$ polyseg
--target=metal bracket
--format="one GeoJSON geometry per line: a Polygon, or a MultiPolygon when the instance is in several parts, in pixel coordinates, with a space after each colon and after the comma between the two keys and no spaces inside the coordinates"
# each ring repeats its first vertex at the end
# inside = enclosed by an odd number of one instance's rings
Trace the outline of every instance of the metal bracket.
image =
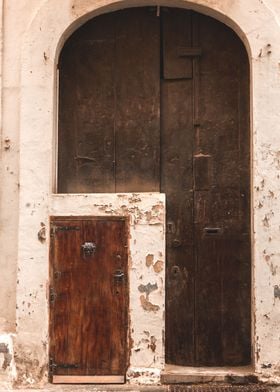
{"type": "Polygon", "coordinates": [[[76,369],[80,367],[79,364],[75,364],[61,363],[59,364],[55,363],[53,358],[50,358],[49,361],[49,371],[50,375],[52,375],[54,374],[56,369],[60,368],[61,369],[76,369]]]}
{"type": "Polygon", "coordinates": [[[80,227],[78,226],[58,226],[52,223],[50,232],[51,236],[53,236],[59,231],[65,232],[72,231],[79,231],[80,229],[80,227]]]}

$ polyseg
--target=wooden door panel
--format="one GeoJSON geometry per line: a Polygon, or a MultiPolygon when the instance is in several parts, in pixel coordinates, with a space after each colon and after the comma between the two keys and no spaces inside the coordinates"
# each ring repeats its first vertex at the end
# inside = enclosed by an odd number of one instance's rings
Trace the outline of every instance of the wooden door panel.
{"type": "Polygon", "coordinates": [[[62,51],[59,62],[60,77],[59,90],[58,167],[58,193],[123,192],[150,192],[159,190],[160,138],[160,23],[153,6],[152,9],[145,7],[120,11],[110,14],[100,16],[89,21],[70,37],[62,51]]]}
{"type": "MultiPolygon", "coordinates": [[[[168,339],[166,350],[166,359],[167,363],[174,363],[175,358],[177,364],[194,361],[194,286],[195,266],[193,250],[193,170],[192,153],[193,143],[192,120],[192,80],[162,80],[161,89],[162,93],[161,102],[162,124],[161,129],[161,191],[166,193],[167,203],[166,255],[167,259],[167,295],[166,307],[168,316],[166,320],[166,335],[168,339]]],[[[190,18],[187,12],[186,19],[190,18]]]]}
{"type": "Polygon", "coordinates": [[[116,25],[115,96],[115,133],[116,155],[116,192],[133,192],[158,191],[160,179],[160,83],[159,75],[160,71],[160,21],[157,16],[154,8],[139,8],[121,11],[116,25]]]}
{"type": "Polygon", "coordinates": [[[197,266],[195,304],[196,314],[195,318],[196,332],[196,361],[198,365],[215,366],[250,364],[251,319],[250,312],[251,291],[250,282],[251,269],[250,240],[250,204],[248,196],[250,187],[249,164],[249,117],[240,106],[240,98],[249,97],[248,83],[242,74],[248,75],[248,61],[242,44],[230,29],[208,17],[200,16],[197,20],[201,47],[203,54],[199,62],[199,104],[198,108],[199,128],[194,148],[197,154],[211,156],[213,173],[209,182],[211,186],[207,189],[195,189],[195,218],[195,250],[197,257],[197,266]]]}
{"type": "Polygon", "coordinates": [[[192,35],[191,16],[191,12],[186,10],[182,10],[174,8],[163,8],[162,11],[161,23],[162,27],[162,46],[163,66],[162,73],[164,79],[177,79],[192,78],[192,61],[189,56],[191,51],[191,39],[192,35]]]}
{"type": "MultiPolygon", "coordinates": [[[[230,29],[215,20],[195,13],[185,19],[184,32],[180,26],[184,12],[179,10],[180,18],[176,18],[171,12],[162,13],[162,19],[164,68],[174,72],[172,81],[162,80],[161,115],[162,119],[161,188],[167,197],[167,300],[166,343],[167,362],[179,365],[209,366],[242,365],[250,363],[250,329],[251,325],[250,308],[251,295],[250,290],[250,197],[249,158],[248,61],[246,53],[240,41],[230,29]],[[163,33],[178,22],[172,36],[174,49],[178,42],[182,45],[181,38],[191,27],[191,50],[198,55],[192,57],[192,80],[176,79],[176,67],[188,70],[188,65],[182,66],[182,62],[164,51],[166,40],[163,33]],[[173,249],[173,236],[178,234],[171,224],[176,221],[183,239],[177,249],[173,249]],[[168,15],[173,15],[172,23],[168,21],[168,15]],[[176,166],[176,171],[172,165],[172,157],[176,166]],[[183,172],[182,167],[188,167],[188,171],[183,172]],[[189,109],[184,108],[185,103],[189,109]]],[[[172,77],[163,72],[163,77],[172,77]]]]}
{"type": "Polygon", "coordinates": [[[93,192],[102,192],[105,188],[109,192],[113,192],[115,188],[114,175],[115,168],[114,133],[114,108],[115,104],[114,83],[114,49],[115,45],[114,26],[114,18],[110,15],[102,15],[101,17],[94,19],[94,23],[88,23],[76,31],[67,42],[61,53],[59,64],[59,119],[58,142],[58,192],[63,193],[70,192],[74,193],[93,192]]]}
{"type": "Polygon", "coordinates": [[[112,219],[106,218],[77,219],[53,218],[53,228],[50,278],[51,283],[50,306],[50,356],[54,364],[53,369],[53,374],[60,375],[124,375],[126,370],[127,314],[127,246],[126,223],[124,219],[112,219]],[[81,246],[92,241],[96,246],[95,252],[91,255],[85,255],[81,246]],[[114,276],[119,272],[124,273],[125,279],[119,279],[114,276]]]}

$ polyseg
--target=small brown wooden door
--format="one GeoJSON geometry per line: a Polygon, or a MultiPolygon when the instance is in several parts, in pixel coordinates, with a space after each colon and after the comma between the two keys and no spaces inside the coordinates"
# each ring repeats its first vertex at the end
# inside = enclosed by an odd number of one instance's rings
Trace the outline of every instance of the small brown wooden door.
{"type": "Polygon", "coordinates": [[[127,285],[127,242],[126,223],[125,219],[108,217],[102,218],[68,218],[56,217],[51,219],[50,287],[50,371],[54,382],[83,382],[83,376],[89,382],[97,381],[101,375],[101,382],[123,382],[127,364],[127,308],[128,304],[127,285]]]}
{"type": "Polygon", "coordinates": [[[69,39],[62,51],[59,62],[60,78],[60,94],[58,148],[58,192],[142,192],[159,191],[166,194],[166,362],[178,365],[209,366],[240,365],[250,364],[251,357],[251,265],[250,242],[250,134],[249,111],[249,66],[247,53],[241,41],[231,29],[212,18],[187,10],[168,8],[144,7],[124,10],[100,16],[88,22],[69,39]]]}

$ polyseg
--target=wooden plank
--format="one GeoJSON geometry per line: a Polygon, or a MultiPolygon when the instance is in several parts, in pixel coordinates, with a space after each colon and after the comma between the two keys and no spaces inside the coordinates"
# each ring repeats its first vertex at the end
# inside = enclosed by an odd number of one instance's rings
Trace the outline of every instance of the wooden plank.
{"type": "Polygon", "coordinates": [[[91,375],[114,375],[125,374],[127,365],[127,329],[128,317],[127,310],[128,296],[127,273],[127,244],[126,221],[122,219],[112,219],[107,217],[102,219],[86,218],[73,219],[53,218],[56,227],[62,229],[57,231],[51,236],[52,244],[50,278],[50,284],[54,291],[54,300],[50,305],[50,355],[53,365],[52,371],[57,375],[76,375],[80,376],[91,375]],[[91,241],[96,247],[94,254],[86,255],[82,249],[82,245],[91,241]],[[119,280],[115,278],[116,271],[122,271],[125,279],[119,280]],[[80,230],[69,230],[70,225],[76,228],[80,226],[80,230]]]}
{"type": "Polygon", "coordinates": [[[198,57],[202,55],[202,49],[198,47],[179,47],[178,50],[178,56],[181,57],[198,57]]]}
{"type": "Polygon", "coordinates": [[[70,37],[61,53],[59,64],[60,74],[59,99],[58,153],[58,192],[62,193],[105,192],[112,192],[116,189],[114,176],[115,168],[114,135],[114,109],[115,105],[114,84],[114,24],[111,15],[103,15],[88,22],[70,37]]]}
{"type": "Polygon", "coordinates": [[[167,205],[166,257],[167,261],[166,292],[166,362],[180,364],[193,363],[194,359],[194,277],[193,232],[193,192],[192,145],[193,141],[192,122],[192,82],[188,80],[168,81],[162,79],[162,118],[161,141],[161,192],[166,193],[167,205]]]}
{"type": "Polygon", "coordinates": [[[248,83],[248,60],[242,43],[232,30],[220,23],[208,17],[197,15],[199,44],[202,48],[203,55],[200,60],[199,85],[198,115],[199,131],[196,135],[194,150],[195,156],[211,156],[212,164],[211,174],[206,168],[206,162],[196,163],[195,176],[195,246],[197,257],[197,267],[195,303],[196,347],[196,362],[198,366],[232,366],[250,364],[251,320],[251,286],[250,223],[250,214],[249,195],[250,191],[249,160],[249,119],[242,106],[248,107],[249,98],[248,83]],[[205,235],[205,227],[221,228],[216,235],[205,235]],[[240,109],[244,115],[240,117],[240,109]]]}
{"type": "Polygon", "coordinates": [[[117,20],[116,31],[116,58],[115,73],[116,115],[115,119],[116,149],[116,192],[144,192],[159,191],[160,137],[160,82],[159,78],[160,70],[160,23],[155,11],[148,8],[137,8],[120,12],[117,20]]]}
{"type": "Polygon", "coordinates": [[[161,15],[162,45],[161,121],[161,192],[166,193],[167,204],[166,259],[167,266],[166,277],[166,363],[174,363],[182,365],[195,363],[194,328],[194,305],[195,259],[193,252],[193,161],[192,155],[193,147],[193,97],[192,74],[192,59],[181,57],[183,47],[187,46],[191,47],[191,12],[182,10],[163,8],[161,15]]]}
{"type": "Polygon", "coordinates": [[[124,376],[60,376],[54,375],[51,381],[55,384],[91,384],[89,383],[96,384],[122,384],[126,381],[124,376]]]}
{"type": "Polygon", "coordinates": [[[194,186],[195,190],[205,190],[210,188],[210,187],[213,183],[212,163],[212,159],[211,155],[196,154],[198,155],[194,155],[193,164],[194,186]]]}
{"type": "Polygon", "coordinates": [[[71,37],[62,51],[59,64],[60,74],[58,152],[58,192],[128,192],[159,191],[160,101],[160,82],[159,78],[160,68],[160,29],[159,18],[148,8],[136,8],[98,17],[88,22],[71,37]]]}
{"type": "Polygon", "coordinates": [[[173,79],[192,78],[192,59],[188,58],[189,54],[193,55],[197,55],[197,51],[194,52],[194,48],[191,48],[191,12],[186,10],[164,7],[161,12],[162,18],[162,33],[163,67],[163,79],[173,79]],[[188,47],[187,51],[184,49],[188,47]]]}

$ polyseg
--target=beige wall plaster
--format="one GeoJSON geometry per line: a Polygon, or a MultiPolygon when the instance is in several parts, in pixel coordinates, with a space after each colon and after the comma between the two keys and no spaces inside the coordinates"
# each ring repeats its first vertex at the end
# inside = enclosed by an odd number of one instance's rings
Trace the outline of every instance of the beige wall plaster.
{"type": "Polygon", "coordinates": [[[46,295],[46,288],[48,272],[48,241],[41,243],[36,236],[42,223],[47,224],[53,199],[51,195],[54,142],[55,92],[55,67],[59,49],[70,33],[87,19],[100,13],[119,8],[149,4],[158,4],[187,7],[211,15],[231,26],[244,41],[250,55],[252,78],[252,175],[253,197],[253,289],[255,317],[254,329],[255,369],[266,380],[280,382],[279,298],[276,293],[280,283],[279,269],[280,263],[279,241],[280,211],[279,195],[280,153],[279,127],[280,75],[279,0],[233,0],[155,1],[63,0],[59,1],[51,0],[9,0],[4,7],[4,35],[2,139],[1,218],[1,271],[6,271],[7,277],[0,290],[0,331],[12,331],[15,324],[15,310],[16,292],[18,305],[16,346],[29,358],[24,361],[30,364],[29,369],[39,361],[41,373],[36,375],[33,370],[27,373],[27,382],[36,382],[45,375],[48,313],[46,295]],[[32,303],[32,314],[24,313],[22,304],[30,296],[32,303]],[[4,151],[5,137],[11,141],[10,148],[4,151]],[[17,154],[20,146],[20,176],[18,170],[17,154]],[[17,237],[17,225],[19,217],[19,233],[17,237]],[[14,285],[18,278],[17,292],[14,285]],[[20,214],[17,208],[20,201],[20,214]]]}

